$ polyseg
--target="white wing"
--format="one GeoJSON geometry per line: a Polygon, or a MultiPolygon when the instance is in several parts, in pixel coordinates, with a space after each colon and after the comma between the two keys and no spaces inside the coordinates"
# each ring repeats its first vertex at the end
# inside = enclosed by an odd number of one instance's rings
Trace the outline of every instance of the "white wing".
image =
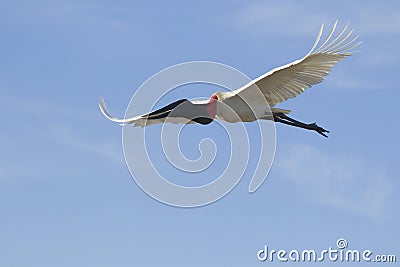
{"type": "Polygon", "coordinates": [[[317,48],[316,48],[320,40],[324,25],[322,25],[316,40],[310,52],[303,58],[283,66],[274,69],[270,71],[241,88],[232,92],[247,99],[256,87],[251,85],[257,85],[262,92],[271,107],[286,100],[295,97],[311,86],[320,83],[329,73],[335,64],[344,58],[353,54],[349,50],[361,44],[361,42],[355,43],[359,36],[353,37],[351,36],[354,29],[348,30],[348,23],[343,29],[335,38],[332,38],[337,25],[337,20],[332,29],[324,42],[317,48]]]}
{"type": "Polygon", "coordinates": [[[110,120],[114,122],[116,122],[122,124],[122,125],[134,122],[136,120],[140,119],[140,116],[135,117],[126,119],[123,119],[117,118],[113,116],[109,113],[104,101],[104,100],[101,96],[99,99],[99,106],[100,110],[105,117],[110,120]]]}
{"type": "Polygon", "coordinates": [[[114,122],[120,123],[121,126],[128,125],[126,124],[131,124],[135,127],[139,126],[144,127],[156,124],[168,122],[168,123],[179,124],[192,124],[196,122],[194,122],[185,118],[175,117],[168,117],[156,119],[148,119],[146,114],[134,117],[123,119],[114,117],[109,113],[104,101],[105,100],[101,97],[100,96],[99,103],[99,107],[103,115],[108,119],[114,122]]]}

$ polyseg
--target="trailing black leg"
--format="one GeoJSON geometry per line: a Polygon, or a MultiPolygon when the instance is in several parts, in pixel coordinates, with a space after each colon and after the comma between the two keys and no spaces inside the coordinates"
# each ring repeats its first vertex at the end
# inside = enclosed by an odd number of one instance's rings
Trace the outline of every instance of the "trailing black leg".
{"type": "Polygon", "coordinates": [[[316,123],[306,124],[291,118],[282,113],[274,113],[274,121],[289,125],[309,130],[311,130],[315,131],[325,137],[329,137],[324,133],[329,133],[329,131],[317,125],[316,123]]]}

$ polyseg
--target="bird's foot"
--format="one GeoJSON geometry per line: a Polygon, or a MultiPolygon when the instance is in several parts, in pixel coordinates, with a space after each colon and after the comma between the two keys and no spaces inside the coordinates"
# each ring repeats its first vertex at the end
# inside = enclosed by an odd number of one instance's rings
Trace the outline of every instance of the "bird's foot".
{"type": "Polygon", "coordinates": [[[325,137],[329,137],[324,133],[329,133],[329,131],[319,126],[315,123],[310,123],[312,124],[308,124],[309,129],[312,130],[316,131],[317,132],[323,136],[325,137]]]}

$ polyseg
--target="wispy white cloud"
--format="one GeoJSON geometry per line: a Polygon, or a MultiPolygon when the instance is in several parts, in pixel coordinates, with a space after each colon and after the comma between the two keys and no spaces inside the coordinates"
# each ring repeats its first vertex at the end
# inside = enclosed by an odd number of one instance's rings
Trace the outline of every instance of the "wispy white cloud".
{"type": "Polygon", "coordinates": [[[391,35],[400,33],[400,27],[397,26],[400,25],[400,6],[397,1],[394,1],[390,4],[386,5],[376,2],[377,5],[363,5],[356,9],[352,10],[352,16],[354,16],[354,22],[358,27],[362,28],[363,33],[374,35],[380,35],[387,34],[391,35]],[[394,2],[396,6],[392,6],[394,2]]]}
{"type": "Polygon", "coordinates": [[[128,11],[127,10],[119,9],[114,5],[110,11],[110,6],[105,6],[96,2],[84,1],[70,1],[64,2],[42,1],[41,2],[29,1],[21,2],[12,3],[3,6],[3,12],[7,12],[3,18],[5,20],[16,23],[25,24],[43,23],[48,24],[64,24],[72,26],[78,25],[84,28],[88,26],[105,27],[117,28],[126,26],[126,24],[122,18],[115,15],[115,13],[124,14],[128,11]]]}
{"type": "Polygon", "coordinates": [[[283,153],[285,157],[276,161],[280,173],[300,190],[300,194],[308,201],[335,209],[361,213],[369,216],[374,217],[384,214],[385,208],[392,196],[393,186],[385,175],[385,169],[377,163],[372,163],[361,157],[352,156],[345,153],[330,155],[309,145],[301,144],[297,144],[286,148],[283,153]]]}
{"type": "Polygon", "coordinates": [[[326,4],[319,4],[315,2],[283,1],[256,1],[247,4],[237,12],[236,16],[231,16],[232,27],[245,33],[248,39],[255,35],[258,43],[265,43],[272,42],[274,38],[279,39],[283,48],[280,53],[284,55],[288,53],[288,48],[299,46],[304,53],[290,58],[289,61],[297,59],[304,55],[312,45],[321,24],[326,24],[322,39],[327,35],[335,20],[339,19],[338,29],[342,28],[348,21],[351,27],[355,27],[354,35],[360,35],[360,40],[364,42],[354,50],[361,51],[338,68],[334,68],[333,72],[335,77],[326,80],[334,86],[350,90],[370,90],[396,87],[395,80],[382,79],[381,72],[390,75],[400,59],[397,51],[397,45],[400,32],[400,5],[395,3],[385,5],[373,3],[367,3],[356,7],[347,3],[338,3],[327,8],[326,4]]]}
{"type": "Polygon", "coordinates": [[[95,114],[92,110],[72,109],[68,105],[64,107],[44,100],[27,99],[23,96],[16,98],[4,96],[4,102],[0,108],[0,112],[4,114],[13,114],[13,116],[7,116],[3,121],[4,129],[0,134],[0,149],[4,153],[0,153],[0,179],[17,179],[33,177],[54,177],[58,172],[74,171],[94,162],[103,162],[107,161],[116,164],[125,164],[119,139],[106,140],[98,138],[100,129],[96,129],[95,114]],[[82,165],[71,168],[71,165],[81,161],[82,165]]]}
{"type": "Polygon", "coordinates": [[[334,5],[319,4],[314,1],[310,2],[288,1],[258,1],[250,3],[246,6],[240,9],[237,14],[232,20],[232,25],[247,31],[251,31],[261,33],[271,33],[278,34],[287,32],[289,30],[291,34],[308,34],[317,28],[321,22],[328,25],[338,19],[345,23],[349,22],[356,27],[362,29],[363,34],[396,34],[400,33],[400,29],[398,26],[400,23],[400,11],[398,3],[395,2],[384,5],[378,2],[372,3],[366,3],[362,5],[353,6],[346,2],[338,2],[334,5]]]}
{"type": "Polygon", "coordinates": [[[56,35],[58,40],[66,44],[81,47],[91,53],[95,54],[97,58],[104,58],[108,59],[117,56],[125,55],[129,53],[134,53],[144,45],[148,45],[145,41],[149,36],[146,24],[141,23],[137,23],[139,16],[143,14],[136,9],[134,3],[123,7],[119,5],[110,5],[96,1],[16,1],[0,7],[0,21],[6,25],[16,25],[20,28],[30,30],[40,36],[51,36],[56,35]]]}
{"type": "MultiPolygon", "coordinates": [[[[343,70],[339,68],[333,70],[332,78],[330,77],[324,81],[325,86],[328,86],[336,89],[350,90],[369,91],[373,90],[377,90],[381,91],[388,88],[397,88],[398,86],[394,84],[399,82],[392,80],[384,80],[378,77],[374,79],[369,78],[365,78],[359,74],[350,73],[343,70]]],[[[375,73],[370,73],[369,76],[370,77],[377,74],[375,73]]]]}
{"type": "Polygon", "coordinates": [[[289,30],[291,34],[307,34],[317,31],[320,23],[324,22],[324,15],[311,12],[304,6],[297,2],[291,4],[280,2],[263,1],[263,2],[252,3],[240,10],[237,15],[233,17],[232,25],[240,29],[247,31],[259,33],[272,33],[276,35],[286,34],[289,30]]]}
{"type": "Polygon", "coordinates": [[[75,130],[73,130],[77,128],[71,126],[60,124],[53,124],[48,132],[49,138],[51,138],[55,141],[69,148],[78,153],[87,153],[99,157],[99,156],[118,163],[123,163],[122,149],[114,142],[104,142],[91,140],[90,136],[83,137],[77,134],[75,130]]]}

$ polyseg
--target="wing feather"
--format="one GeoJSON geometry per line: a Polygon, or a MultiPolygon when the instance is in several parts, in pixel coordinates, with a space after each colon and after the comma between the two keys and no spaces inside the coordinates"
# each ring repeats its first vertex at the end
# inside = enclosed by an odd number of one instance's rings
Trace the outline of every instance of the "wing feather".
{"type": "Polygon", "coordinates": [[[103,115],[108,119],[114,122],[120,123],[121,127],[128,124],[132,124],[135,127],[139,126],[144,127],[152,125],[166,122],[176,124],[191,124],[196,122],[191,121],[186,118],[180,117],[168,117],[169,112],[175,107],[180,104],[184,101],[188,101],[185,99],[179,100],[165,107],[155,111],[149,113],[134,117],[128,118],[123,119],[112,116],[109,112],[102,97],[100,97],[99,102],[99,107],[103,115]]]}
{"type": "Polygon", "coordinates": [[[273,106],[286,100],[295,97],[300,94],[306,89],[321,82],[330,72],[336,63],[352,54],[350,50],[361,44],[361,42],[355,43],[359,36],[351,37],[354,29],[348,30],[349,23],[333,38],[338,21],[336,21],[325,40],[318,47],[318,44],[321,38],[324,25],[322,25],[315,42],[309,53],[303,58],[272,70],[263,75],[241,88],[234,91],[234,95],[239,95],[246,99],[246,94],[251,94],[254,89],[254,83],[261,90],[270,106],[273,106]]]}
{"type": "Polygon", "coordinates": [[[105,104],[103,97],[100,96],[99,101],[99,106],[100,110],[105,117],[110,120],[114,122],[120,123],[122,125],[133,123],[141,118],[141,116],[134,117],[125,119],[117,118],[110,114],[105,104]]]}

